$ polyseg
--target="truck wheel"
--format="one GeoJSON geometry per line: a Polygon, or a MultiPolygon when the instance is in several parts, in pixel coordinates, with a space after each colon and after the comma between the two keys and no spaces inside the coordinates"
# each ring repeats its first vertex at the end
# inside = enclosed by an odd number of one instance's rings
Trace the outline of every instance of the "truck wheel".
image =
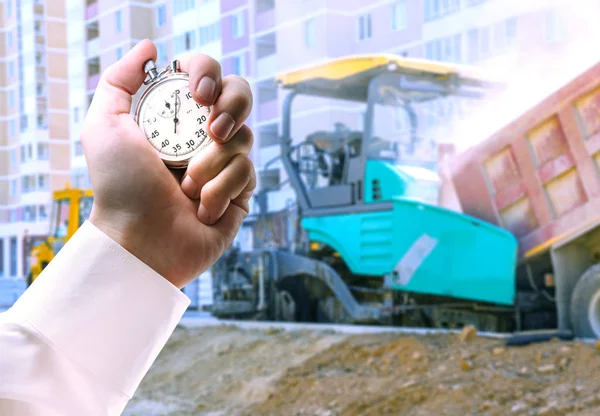
{"type": "Polygon", "coordinates": [[[310,302],[309,295],[301,280],[298,278],[291,277],[284,280],[278,285],[275,297],[275,320],[279,321],[294,322],[307,322],[311,321],[310,316],[310,302]]]}
{"type": "Polygon", "coordinates": [[[575,336],[585,338],[600,338],[600,263],[589,268],[580,278],[576,285],[571,298],[570,312],[571,316],[571,323],[575,336]]]}

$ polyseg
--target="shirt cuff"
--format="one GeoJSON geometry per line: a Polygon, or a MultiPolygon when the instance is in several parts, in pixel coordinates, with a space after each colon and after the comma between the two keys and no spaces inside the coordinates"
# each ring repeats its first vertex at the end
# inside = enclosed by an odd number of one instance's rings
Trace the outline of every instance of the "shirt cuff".
{"type": "Polygon", "coordinates": [[[16,302],[11,311],[38,330],[49,342],[110,385],[131,398],[145,375],[172,333],[191,301],[186,295],[144,263],[131,254],[87,220],[65,245],[37,279],[16,302]]]}

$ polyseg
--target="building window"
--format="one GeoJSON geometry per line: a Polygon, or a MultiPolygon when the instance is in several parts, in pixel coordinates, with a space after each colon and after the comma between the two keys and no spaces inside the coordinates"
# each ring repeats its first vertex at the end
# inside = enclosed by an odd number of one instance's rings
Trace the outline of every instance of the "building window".
{"type": "Polygon", "coordinates": [[[37,127],[44,130],[48,128],[48,127],[45,116],[44,114],[38,114],[37,119],[37,127]]]}
{"type": "Polygon", "coordinates": [[[116,59],[119,60],[123,57],[123,48],[121,47],[117,47],[116,50],[116,59]]]}
{"type": "Polygon", "coordinates": [[[7,0],[6,4],[7,16],[7,17],[11,17],[12,15],[12,0],[7,0]]]}
{"type": "Polygon", "coordinates": [[[15,105],[15,95],[14,90],[10,90],[9,93],[9,107],[14,107],[15,105]]]}
{"type": "Polygon", "coordinates": [[[477,62],[480,58],[479,49],[479,29],[470,29],[468,32],[468,62],[471,63],[477,62]]]}
{"type": "Polygon", "coordinates": [[[14,62],[12,61],[11,60],[8,64],[8,75],[9,77],[13,77],[14,75],[14,62]]]}
{"type": "Polygon", "coordinates": [[[35,183],[35,176],[27,175],[21,177],[21,189],[22,193],[29,193],[35,191],[36,184],[35,183]]]}
{"type": "Polygon", "coordinates": [[[490,28],[488,27],[481,27],[480,30],[479,36],[480,52],[481,56],[484,57],[489,56],[491,51],[490,34],[490,28]]]}
{"type": "Polygon", "coordinates": [[[17,239],[16,237],[12,237],[10,238],[9,249],[9,258],[10,268],[9,272],[10,276],[15,277],[16,277],[17,273],[17,260],[18,256],[17,249],[17,239]]]}
{"type": "Polygon", "coordinates": [[[1,239],[0,237],[0,277],[4,277],[4,239],[1,239]]]}
{"type": "Polygon", "coordinates": [[[10,120],[9,123],[9,135],[10,137],[14,137],[16,134],[16,124],[15,120],[10,120]]]}
{"type": "Polygon", "coordinates": [[[117,33],[121,33],[122,31],[122,11],[120,10],[118,10],[115,15],[116,22],[116,31],[117,33]]]}
{"type": "Polygon", "coordinates": [[[460,9],[460,5],[459,0],[446,0],[442,1],[438,0],[424,0],[424,20],[428,21],[443,17],[449,14],[456,12],[460,9]]]}
{"type": "Polygon", "coordinates": [[[242,37],[244,34],[245,27],[244,26],[244,12],[242,12],[232,15],[232,25],[233,37],[236,38],[242,37]]]}
{"type": "Polygon", "coordinates": [[[517,33],[516,32],[516,18],[510,18],[494,25],[493,38],[493,45],[494,51],[500,51],[515,45],[517,33]]]}
{"type": "Polygon", "coordinates": [[[175,40],[175,54],[178,55],[186,51],[191,50],[195,48],[195,31],[189,31],[179,36],[175,40]]]}
{"type": "Polygon", "coordinates": [[[220,21],[219,21],[212,24],[200,27],[199,32],[199,45],[203,45],[220,40],[221,38],[221,25],[220,21]]]}
{"type": "Polygon", "coordinates": [[[164,4],[157,7],[157,26],[160,27],[164,26],[166,23],[166,7],[164,4]]]}
{"type": "Polygon", "coordinates": [[[11,149],[9,153],[9,166],[14,167],[18,165],[17,149],[11,149]]]}
{"type": "Polygon", "coordinates": [[[73,110],[73,117],[74,123],[79,123],[79,109],[78,107],[74,107],[73,110]]]}
{"type": "Polygon", "coordinates": [[[21,115],[20,126],[20,130],[21,132],[25,132],[27,130],[28,126],[28,117],[26,114],[22,114],[24,115],[21,115]]]}
{"type": "Polygon", "coordinates": [[[191,10],[195,8],[195,0],[173,0],[173,13],[174,15],[185,12],[191,10]]]}
{"type": "Polygon", "coordinates": [[[48,175],[38,175],[38,189],[41,190],[45,191],[49,189],[49,180],[48,175]]]}
{"type": "Polygon", "coordinates": [[[40,205],[38,208],[38,217],[40,221],[44,221],[48,219],[48,211],[46,206],[44,205],[40,205]]]}
{"type": "Polygon", "coordinates": [[[239,76],[245,76],[245,69],[246,65],[245,58],[245,54],[241,54],[233,57],[233,73],[239,76]]]}
{"type": "Polygon", "coordinates": [[[565,30],[564,23],[560,15],[559,15],[555,9],[551,9],[546,11],[545,37],[547,42],[551,43],[558,42],[564,40],[565,34],[565,30]]]}
{"type": "Polygon", "coordinates": [[[407,26],[407,15],[406,0],[401,0],[392,4],[392,30],[396,31],[405,29],[407,26]]]}
{"type": "Polygon", "coordinates": [[[517,19],[513,17],[506,20],[505,24],[505,28],[506,32],[505,31],[506,39],[506,43],[509,47],[516,44],[517,36],[517,19]]]}
{"type": "Polygon", "coordinates": [[[18,191],[18,182],[16,179],[12,179],[10,182],[9,188],[10,196],[16,196],[18,191]]]}
{"type": "Polygon", "coordinates": [[[37,156],[38,160],[48,160],[49,158],[49,145],[46,143],[38,143],[37,146],[37,156]]]}
{"type": "Polygon", "coordinates": [[[75,142],[74,151],[75,152],[75,156],[81,156],[84,154],[82,144],[80,140],[79,140],[75,142]]]}
{"type": "Polygon", "coordinates": [[[311,48],[315,47],[316,41],[315,24],[316,26],[315,20],[313,17],[305,22],[305,45],[307,48],[311,48]]]}
{"type": "Polygon", "coordinates": [[[7,38],[8,46],[11,47],[13,46],[13,38],[12,33],[10,30],[7,34],[7,38]]]}
{"type": "Polygon", "coordinates": [[[21,163],[25,163],[27,160],[26,147],[23,143],[20,148],[20,159],[21,163]]]}
{"type": "Polygon", "coordinates": [[[488,1],[489,0],[467,0],[466,4],[467,4],[468,7],[472,7],[480,5],[488,1]]]}
{"type": "Polygon", "coordinates": [[[25,206],[23,210],[23,221],[28,222],[35,222],[36,218],[36,207],[34,206],[25,206]]]}
{"type": "Polygon", "coordinates": [[[359,40],[364,40],[372,38],[371,23],[371,13],[359,16],[358,25],[358,34],[359,40]]]}
{"type": "Polygon", "coordinates": [[[461,33],[453,36],[433,40],[426,43],[425,48],[425,58],[433,60],[460,63],[462,60],[462,38],[461,33]]]}
{"type": "Polygon", "coordinates": [[[163,64],[167,62],[168,58],[166,45],[165,44],[161,42],[156,44],[157,50],[157,64],[163,64]]]}

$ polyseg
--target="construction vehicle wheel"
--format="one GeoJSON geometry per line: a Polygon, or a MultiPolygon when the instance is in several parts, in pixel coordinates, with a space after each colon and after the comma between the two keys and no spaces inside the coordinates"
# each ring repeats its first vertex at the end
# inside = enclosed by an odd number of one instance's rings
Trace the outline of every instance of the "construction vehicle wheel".
{"type": "Polygon", "coordinates": [[[570,312],[572,328],[576,337],[587,338],[600,338],[600,263],[589,268],[580,278],[576,285],[571,298],[570,312]]]}
{"type": "Polygon", "coordinates": [[[276,321],[295,322],[307,322],[311,321],[310,316],[310,306],[309,295],[300,278],[291,277],[284,280],[277,286],[277,291],[275,296],[274,317],[276,321]]]}

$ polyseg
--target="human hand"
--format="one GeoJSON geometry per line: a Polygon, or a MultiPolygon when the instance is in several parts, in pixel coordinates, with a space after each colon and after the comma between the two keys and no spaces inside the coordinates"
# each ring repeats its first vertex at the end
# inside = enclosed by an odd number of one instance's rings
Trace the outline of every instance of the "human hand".
{"type": "Polygon", "coordinates": [[[182,182],[166,166],[131,116],[132,97],[141,86],[146,75],[143,70],[144,63],[150,59],[156,60],[156,47],[150,40],[144,40],[138,44],[118,62],[110,66],[102,75],[84,123],[81,138],[94,194],[94,203],[89,221],[126,249],[180,289],[211,266],[232,242],[249,210],[249,200],[256,183],[254,168],[249,156],[253,141],[252,131],[244,123],[252,107],[252,94],[248,82],[237,76],[221,77],[221,68],[217,61],[203,54],[189,54],[180,59],[181,70],[189,73],[192,96],[200,105],[214,105],[208,120],[208,133],[213,142],[190,161],[182,182]]]}

